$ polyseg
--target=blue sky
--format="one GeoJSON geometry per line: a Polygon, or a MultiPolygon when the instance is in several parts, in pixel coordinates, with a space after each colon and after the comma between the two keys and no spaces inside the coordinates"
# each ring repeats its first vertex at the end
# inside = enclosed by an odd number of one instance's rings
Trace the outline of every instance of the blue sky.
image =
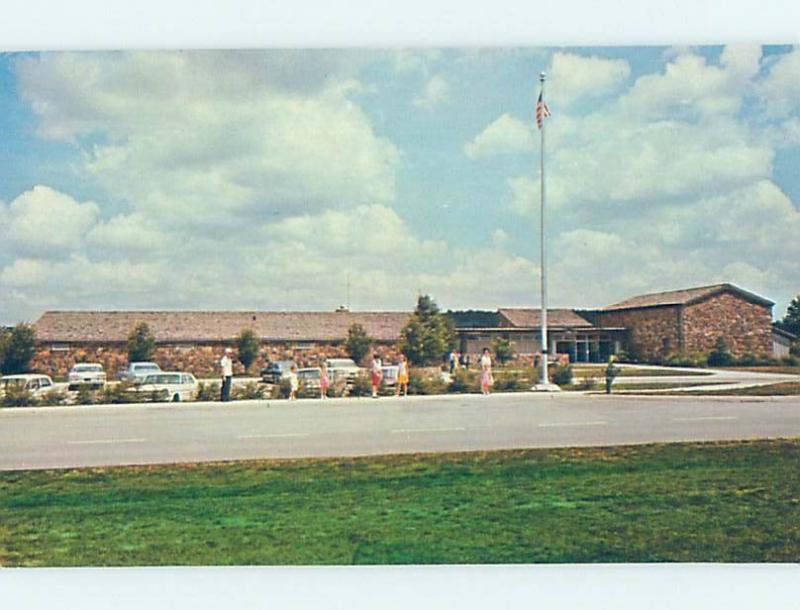
{"type": "Polygon", "coordinates": [[[354,309],[408,309],[419,291],[430,292],[444,308],[538,305],[539,134],[532,124],[540,70],[548,71],[547,98],[553,114],[547,125],[548,194],[551,305],[582,307],[600,306],[642,292],[730,281],[775,300],[778,318],[800,287],[799,211],[800,191],[800,51],[792,46],[699,47],[87,53],[3,54],[0,63],[0,323],[36,319],[44,310],[75,308],[331,309],[345,301],[347,280],[354,309]]]}

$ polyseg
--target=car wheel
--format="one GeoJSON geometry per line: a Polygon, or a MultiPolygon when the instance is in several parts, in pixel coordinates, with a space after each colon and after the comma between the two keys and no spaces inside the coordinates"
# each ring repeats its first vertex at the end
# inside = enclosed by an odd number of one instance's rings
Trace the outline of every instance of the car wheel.
{"type": "Polygon", "coordinates": [[[173,396],[172,401],[173,402],[179,402],[181,401],[181,397],[179,393],[177,393],[173,396]]]}

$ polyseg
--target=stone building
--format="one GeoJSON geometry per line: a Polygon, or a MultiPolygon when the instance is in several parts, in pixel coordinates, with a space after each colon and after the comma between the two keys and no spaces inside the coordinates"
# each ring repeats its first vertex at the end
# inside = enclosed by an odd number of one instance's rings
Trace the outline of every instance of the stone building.
{"type": "MultiPolygon", "coordinates": [[[[350,327],[358,323],[389,357],[411,313],[401,312],[274,312],[252,311],[244,312],[176,311],[51,311],[44,314],[34,325],[39,348],[32,364],[32,369],[62,378],[75,362],[89,361],[102,363],[110,378],[115,378],[118,372],[127,366],[126,343],[131,330],[140,322],[147,323],[156,340],[154,359],[164,370],[187,370],[200,377],[216,376],[218,362],[225,348],[231,346],[243,329],[253,329],[262,344],[261,355],[249,372],[257,374],[268,360],[293,359],[301,366],[318,364],[327,357],[347,357],[344,343],[350,327]]],[[[244,372],[239,363],[236,373],[244,372]]]]}
{"type": "Polygon", "coordinates": [[[606,307],[594,312],[593,319],[602,326],[622,327],[627,329],[626,349],[647,360],[657,360],[679,352],[711,352],[721,336],[734,356],[752,354],[763,357],[772,355],[772,302],[733,285],[726,283],[688,289],[640,295],[606,307]]]}

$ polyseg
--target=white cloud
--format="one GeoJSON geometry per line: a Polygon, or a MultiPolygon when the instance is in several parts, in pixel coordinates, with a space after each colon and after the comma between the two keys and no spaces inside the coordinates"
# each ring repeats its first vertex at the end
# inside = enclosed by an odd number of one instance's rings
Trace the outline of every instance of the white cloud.
{"type": "Polygon", "coordinates": [[[444,103],[449,99],[450,91],[450,86],[447,80],[438,74],[429,79],[420,95],[414,99],[413,104],[427,110],[432,110],[444,103]]]}
{"type": "Polygon", "coordinates": [[[619,59],[608,59],[595,56],[586,56],[561,52],[553,53],[549,75],[547,79],[547,98],[552,104],[569,103],[578,98],[605,95],[616,91],[630,77],[630,67],[627,61],[619,59]]]}
{"type": "Polygon", "coordinates": [[[465,154],[472,159],[506,153],[528,152],[534,148],[534,140],[531,127],[519,119],[508,114],[504,113],[489,125],[471,141],[466,144],[464,148],[465,154]]]}
{"type": "Polygon", "coordinates": [[[38,185],[12,200],[3,214],[4,220],[0,225],[0,236],[5,245],[0,244],[0,250],[12,247],[19,253],[53,256],[59,256],[78,247],[85,232],[95,223],[99,213],[99,207],[93,201],[80,203],[73,198],[46,186],[38,185]]]}
{"type": "Polygon", "coordinates": [[[766,101],[769,114],[779,116],[784,116],[800,110],[800,55],[800,47],[794,47],[792,51],[782,55],[773,63],[768,74],[759,85],[759,91],[762,97],[766,101]]]}

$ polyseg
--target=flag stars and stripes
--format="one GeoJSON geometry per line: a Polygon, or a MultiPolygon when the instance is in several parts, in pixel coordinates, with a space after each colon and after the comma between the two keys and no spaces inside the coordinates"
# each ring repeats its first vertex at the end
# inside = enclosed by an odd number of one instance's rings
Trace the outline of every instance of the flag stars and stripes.
{"type": "Polygon", "coordinates": [[[539,129],[542,129],[545,118],[549,117],[551,114],[549,109],[546,103],[543,99],[543,93],[541,91],[537,101],[536,108],[536,122],[539,129]]]}

